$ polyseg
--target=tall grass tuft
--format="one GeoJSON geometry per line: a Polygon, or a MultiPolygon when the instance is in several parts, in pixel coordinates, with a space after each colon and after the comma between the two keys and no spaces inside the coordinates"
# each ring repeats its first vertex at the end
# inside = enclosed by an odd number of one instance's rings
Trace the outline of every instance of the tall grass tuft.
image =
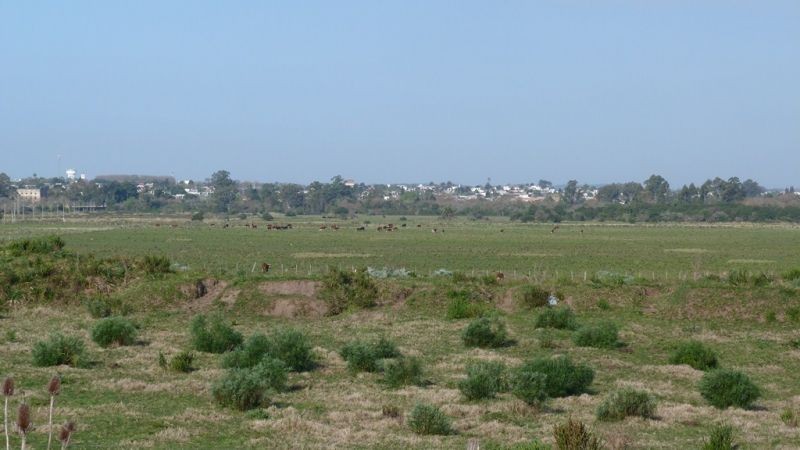
{"type": "Polygon", "coordinates": [[[43,367],[59,365],[69,365],[75,367],[84,367],[87,362],[85,358],[85,345],[79,338],[71,336],[65,336],[59,333],[54,333],[45,341],[40,341],[34,344],[32,352],[34,366],[43,367]]]}
{"type": "Polygon", "coordinates": [[[697,370],[708,370],[716,368],[718,365],[717,355],[709,348],[699,341],[688,341],[677,345],[675,349],[670,356],[669,361],[670,364],[686,364],[697,370]]]}
{"type": "Polygon", "coordinates": [[[508,342],[508,338],[505,324],[497,318],[490,318],[484,317],[472,321],[464,330],[462,334],[462,340],[467,347],[495,348],[505,346],[508,342]]]}
{"type": "Polygon", "coordinates": [[[418,358],[412,357],[398,357],[400,358],[386,360],[383,366],[384,378],[384,383],[391,388],[397,388],[407,385],[415,385],[419,386],[424,384],[423,375],[423,371],[421,362],[418,358]]]}
{"type": "Polygon", "coordinates": [[[608,349],[612,349],[620,346],[618,339],[618,328],[613,322],[604,322],[594,325],[586,325],[579,328],[573,336],[573,341],[577,346],[584,347],[590,347],[608,349]]]}
{"type": "Polygon", "coordinates": [[[62,425],[59,434],[59,440],[61,443],[61,450],[66,450],[71,440],[72,436],[76,429],[75,422],[69,421],[62,425]]]}
{"type": "Polygon", "coordinates": [[[703,442],[702,450],[731,450],[735,448],[733,444],[733,428],[729,425],[715,425],[711,430],[708,439],[703,442]]]}
{"type": "Polygon", "coordinates": [[[288,370],[285,364],[280,360],[267,356],[258,365],[247,368],[235,368],[228,371],[225,377],[213,385],[212,394],[219,404],[244,411],[262,406],[266,406],[269,402],[269,395],[275,392],[281,392],[285,390],[288,370]]]}
{"type": "Polygon", "coordinates": [[[129,320],[123,317],[109,317],[98,321],[93,328],[91,332],[91,337],[93,341],[102,347],[108,347],[114,344],[122,346],[132,345],[135,341],[137,334],[136,326],[129,320]]]}
{"type": "Polygon", "coordinates": [[[750,407],[754,401],[760,397],[761,391],[744,373],[729,369],[716,369],[705,373],[700,382],[699,387],[700,393],[709,403],[718,408],[723,409],[727,408],[731,406],[736,406],[744,409],[750,407]]]}
{"type": "Polygon", "coordinates": [[[420,435],[448,435],[453,433],[450,420],[439,408],[434,405],[428,404],[418,403],[412,410],[409,417],[408,423],[413,432],[420,435]]]}
{"type": "Polygon", "coordinates": [[[650,419],[655,416],[656,406],[656,400],[648,393],[628,388],[624,388],[613,392],[602,402],[597,411],[597,419],[604,421],[618,421],[630,416],[638,416],[643,418],[650,419]]]}
{"type": "Polygon", "coordinates": [[[536,319],[535,328],[549,328],[573,330],[577,328],[577,323],[574,312],[567,306],[563,306],[559,307],[546,308],[536,319]]]}
{"type": "Polygon", "coordinates": [[[320,294],[321,298],[328,304],[328,315],[338,315],[350,307],[370,307],[375,305],[379,292],[377,286],[370,278],[365,268],[354,272],[339,269],[331,267],[322,279],[322,288],[320,294]]]}
{"type": "Polygon", "coordinates": [[[545,391],[549,397],[557,398],[575,395],[579,395],[585,392],[594,379],[594,370],[587,366],[582,364],[574,364],[566,355],[552,358],[535,358],[525,363],[516,370],[532,373],[540,373],[546,376],[545,383],[545,391]]]}
{"type": "Polygon", "coordinates": [[[570,417],[565,423],[555,426],[553,431],[555,440],[556,449],[561,450],[600,450],[604,448],[603,442],[597,437],[581,422],[570,417]]]}
{"type": "Polygon", "coordinates": [[[458,384],[459,389],[467,400],[476,400],[480,399],[493,398],[500,392],[504,391],[506,386],[505,379],[505,374],[506,368],[503,363],[494,361],[478,361],[467,364],[466,368],[467,378],[460,381],[458,384]]]}

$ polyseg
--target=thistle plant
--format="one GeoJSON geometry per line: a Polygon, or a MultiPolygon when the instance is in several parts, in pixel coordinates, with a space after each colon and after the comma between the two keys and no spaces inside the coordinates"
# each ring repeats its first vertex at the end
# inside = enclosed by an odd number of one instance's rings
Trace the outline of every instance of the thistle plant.
{"type": "Polygon", "coordinates": [[[26,446],[26,440],[28,434],[32,428],[31,415],[30,407],[26,403],[22,403],[19,407],[18,411],[17,420],[17,429],[21,436],[21,450],[25,450],[26,446]]]}
{"type": "Polygon", "coordinates": [[[2,393],[4,397],[4,428],[6,443],[6,450],[10,450],[10,444],[8,418],[8,407],[9,399],[14,393],[14,381],[12,377],[7,377],[4,381],[2,387],[2,393]]]}
{"type": "Polygon", "coordinates": [[[59,435],[59,439],[61,443],[61,450],[66,450],[70,442],[72,434],[74,433],[76,427],[75,422],[69,421],[62,425],[59,435]]]}
{"type": "Polygon", "coordinates": [[[53,430],[53,414],[55,402],[55,397],[60,394],[61,386],[61,380],[58,375],[54,375],[49,382],[47,386],[47,389],[50,396],[50,407],[49,411],[48,432],[48,442],[47,449],[50,450],[51,446],[53,430]]]}

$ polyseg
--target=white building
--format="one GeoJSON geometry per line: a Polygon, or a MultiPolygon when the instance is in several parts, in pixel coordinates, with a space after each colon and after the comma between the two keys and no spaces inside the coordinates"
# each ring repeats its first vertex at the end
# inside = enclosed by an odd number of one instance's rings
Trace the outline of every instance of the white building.
{"type": "Polygon", "coordinates": [[[17,194],[23,201],[34,202],[39,202],[41,199],[41,190],[37,188],[17,188],[17,194]]]}

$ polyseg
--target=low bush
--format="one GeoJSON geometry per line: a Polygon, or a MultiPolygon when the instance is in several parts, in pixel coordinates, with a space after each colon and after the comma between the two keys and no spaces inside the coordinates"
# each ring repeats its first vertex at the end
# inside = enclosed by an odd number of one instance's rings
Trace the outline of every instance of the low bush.
{"type": "Polygon", "coordinates": [[[34,238],[12,241],[7,247],[12,256],[18,257],[19,256],[33,254],[42,254],[53,253],[62,250],[65,245],[64,240],[57,236],[45,236],[47,237],[34,238]]]}
{"type": "Polygon", "coordinates": [[[197,315],[192,320],[190,326],[191,342],[192,348],[198,351],[210,353],[222,353],[233,350],[241,344],[243,340],[243,336],[229,325],[225,323],[221,317],[217,315],[212,316],[208,319],[202,315],[197,315]]]}
{"type": "Polygon", "coordinates": [[[106,299],[100,298],[92,298],[87,301],[86,304],[87,309],[91,316],[96,319],[109,317],[112,313],[112,309],[110,303],[106,299]]]}
{"type": "Polygon", "coordinates": [[[137,334],[136,326],[129,320],[123,317],[109,317],[98,321],[92,329],[91,333],[91,337],[93,341],[102,347],[108,347],[114,344],[122,346],[131,345],[135,342],[137,334]]]}
{"type": "Polygon", "coordinates": [[[650,419],[655,416],[656,406],[656,401],[649,393],[628,388],[624,388],[613,392],[602,402],[597,411],[597,419],[604,421],[617,421],[622,420],[629,416],[638,416],[643,418],[650,419]]]}
{"type": "Polygon", "coordinates": [[[505,324],[496,318],[481,317],[469,323],[461,335],[461,339],[467,347],[495,348],[504,346],[508,341],[508,335],[505,324]]]}
{"type": "Polygon", "coordinates": [[[717,355],[709,348],[705,346],[702,342],[696,341],[687,341],[689,342],[680,343],[671,354],[668,363],[677,365],[684,364],[688,365],[697,370],[707,370],[716,368],[718,365],[717,355]]]}
{"type": "Polygon", "coordinates": [[[729,425],[715,425],[710,431],[708,439],[703,442],[702,450],[731,450],[735,448],[733,442],[733,428],[729,425]]]}
{"type": "Polygon", "coordinates": [[[381,338],[377,341],[373,342],[357,341],[353,341],[345,345],[340,352],[341,357],[348,363],[348,368],[353,372],[365,371],[368,372],[375,372],[379,370],[379,361],[383,359],[399,357],[400,353],[395,344],[385,338],[381,338]]]}
{"type": "Polygon", "coordinates": [[[220,405],[244,411],[263,406],[267,406],[269,402],[269,397],[272,393],[285,391],[288,369],[282,361],[266,356],[260,363],[252,367],[230,369],[224,377],[212,386],[212,395],[220,405]]]}
{"type": "Polygon", "coordinates": [[[453,433],[450,420],[439,408],[433,405],[418,403],[412,410],[409,416],[408,422],[409,426],[414,433],[421,435],[448,435],[453,433]]]}
{"type": "Polygon", "coordinates": [[[529,405],[538,407],[545,402],[548,397],[547,380],[547,374],[532,370],[528,367],[522,366],[513,371],[510,383],[510,389],[512,394],[529,405]]]}
{"type": "Polygon", "coordinates": [[[590,367],[580,364],[576,365],[566,356],[560,356],[552,358],[539,358],[533,359],[525,363],[517,369],[518,371],[543,373],[546,377],[545,382],[546,383],[545,390],[548,396],[554,398],[575,395],[579,395],[587,391],[594,378],[594,372],[590,367]]]}
{"type": "Polygon", "coordinates": [[[188,373],[194,371],[193,362],[195,357],[194,353],[187,351],[182,351],[172,358],[169,363],[169,369],[176,372],[188,373]]]}
{"type": "Polygon", "coordinates": [[[800,280],[800,268],[794,268],[782,274],[782,278],[786,281],[791,281],[800,280]]]}
{"type": "Polygon", "coordinates": [[[738,371],[727,369],[716,369],[705,373],[700,382],[699,389],[701,394],[709,403],[718,408],[723,409],[732,406],[736,406],[742,408],[747,408],[751,406],[753,402],[759,398],[761,394],[760,389],[743,373],[738,371]]]}
{"type": "Polygon", "coordinates": [[[800,422],[800,416],[796,410],[792,408],[785,408],[781,413],[780,417],[783,423],[790,427],[797,427],[800,422]]]}
{"type": "Polygon", "coordinates": [[[139,265],[142,270],[148,275],[155,276],[171,273],[171,264],[168,258],[164,256],[152,255],[146,255],[140,260],[139,265]]]}
{"type": "Polygon", "coordinates": [[[460,381],[457,386],[467,400],[476,400],[480,399],[493,398],[500,392],[504,391],[506,386],[505,379],[505,373],[506,369],[505,365],[500,362],[492,361],[480,361],[467,364],[466,368],[467,378],[460,381]]]}
{"type": "Polygon", "coordinates": [[[554,307],[545,309],[536,319],[535,328],[549,328],[573,330],[577,328],[577,324],[574,313],[571,308],[565,306],[560,307],[554,307]]]}
{"type": "Polygon", "coordinates": [[[534,308],[548,306],[548,300],[550,295],[549,291],[546,290],[534,285],[527,285],[522,288],[519,293],[519,302],[524,306],[528,308],[534,308]]]}
{"type": "Polygon", "coordinates": [[[32,348],[33,364],[39,367],[44,367],[60,365],[68,365],[74,367],[81,367],[85,366],[85,346],[82,340],[76,337],[70,336],[65,336],[59,333],[50,334],[48,340],[36,342],[32,348]]]}
{"type": "Polygon", "coordinates": [[[487,308],[484,304],[461,297],[449,298],[446,315],[448,319],[455,320],[459,319],[481,317],[485,312],[487,308]]]}
{"type": "Polygon", "coordinates": [[[577,330],[573,336],[573,342],[580,347],[590,347],[610,349],[618,347],[620,344],[618,340],[618,328],[614,323],[608,322],[604,322],[599,324],[582,326],[577,330]]]}
{"type": "Polygon", "coordinates": [[[370,307],[375,305],[378,297],[378,289],[376,285],[370,278],[365,268],[354,272],[334,268],[330,268],[323,278],[320,296],[328,305],[328,315],[334,315],[339,314],[351,306],[360,307],[370,307]]]}
{"type": "Polygon", "coordinates": [[[202,222],[203,221],[205,217],[203,212],[194,212],[191,217],[191,221],[198,221],[202,222]]]}
{"type": "Polygon", "coordinates": [[[424,385],[422,365],[419,359],[414,357],[400,357],[386,360],[383,365],[384,382],[388,387],[397,388],[407,385],[415,385],[419,386],[424,385]]]}
{"type": "Polygon", "coordinates": [[[272,344],[271,355],[283,361],[290,370],[299,372],[306,371],[313,369],[316,364],[312,349],[313,348],[307,336],[299,331],[291,329],[280,329],[273,335],[271,340],[272,344]]]}
{"type": "Polygon", "coordinates": [[[225,368],[243,368],[252,367],[256,365],[267,355],[271,354],[272,350],[272,343],[268,337],[263,334],[258,333],[248,337],[244,344],[232,351],[225,354],[222,359],[221,365],[225,368]]]}
{"type": "Polygon", "coordinates": [[[570,417],[565,423],[554,426],[554,436],[556,449],[561,450],[600,450],[604,448],[603,441],[599,438],[580,421],[574,420],[570,417]]]}

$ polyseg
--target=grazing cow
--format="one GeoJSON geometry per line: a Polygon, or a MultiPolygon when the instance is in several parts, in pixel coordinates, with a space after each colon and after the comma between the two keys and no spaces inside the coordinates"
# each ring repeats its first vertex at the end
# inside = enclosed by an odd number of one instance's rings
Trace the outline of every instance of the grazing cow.
{"type": "Polygon", "coordinates": [[[365,226],[360,226],[355,230],[360,231],[365,231],[366,227],[365,229],[365,226]]]}
{"type": "Polygon", "coordinates": [[[171,224],[171,227],[174,228],[178,228],[178,225],[176,224],[171,224]]]}
{"type": "Polygon", "coordinates": [[[417,224],[417,227],[420,228],[421,228],[421,224],[417,224]]]}
{"type": "Polygon", "coordinates": [[[496,279],[498,282],[504,280],[504,273],[501,272],[497,272],[495,275],[496,279]]]}
{"type": "Polygon", "coordinates": [[[503,233],[504,231],[504,229],[501,229],[500,232],[503,233]]]}
{"type": "Polygon", "coordinates": [[[437,233],[438,229],[437,231],[437,228],[433,228],[432,231],[432,233],[437,233]]]}
{"type": "Polygon", "coordinates": [[[319,227],[320,232],[322,230],[328,229],[327,228],[327,226],[325,225],[323,225],[319,227]]]}
{"type": "Polygon", "coordinates": [[[551,233],[555,233],[555,231],[557,231],[560,227],[559,225],[555,225],[551,230],[551,233]]]}
{"type": "Polygon", "coordinates": [[[261,266],[261,272],[264,273],[268,273],[270,269],[271,265],[271,264],[266,263],[262,263],[261,266]]]}
{"type": "Polygon", "coordinates": [[[223,225],[223,228],[227,228],[225,229],[229,228],[230,225],[226,223],[226,224],[223,225]]]}
{"type": "Polygon", "coordinates": [[[156,227],[160,227],[162,225],[160,223],[156,223],[155,225],[156,227]]]}
{"type": "Polygon", "coordinates": [[[406,223],[404,223],[400,226],[402,227],[406,227],[406,223]]]}
{"type": "Polygon", "coordinates": [[[339,230],[339,226],[335,224],[330,227],[334,230],[339,230]]]}

